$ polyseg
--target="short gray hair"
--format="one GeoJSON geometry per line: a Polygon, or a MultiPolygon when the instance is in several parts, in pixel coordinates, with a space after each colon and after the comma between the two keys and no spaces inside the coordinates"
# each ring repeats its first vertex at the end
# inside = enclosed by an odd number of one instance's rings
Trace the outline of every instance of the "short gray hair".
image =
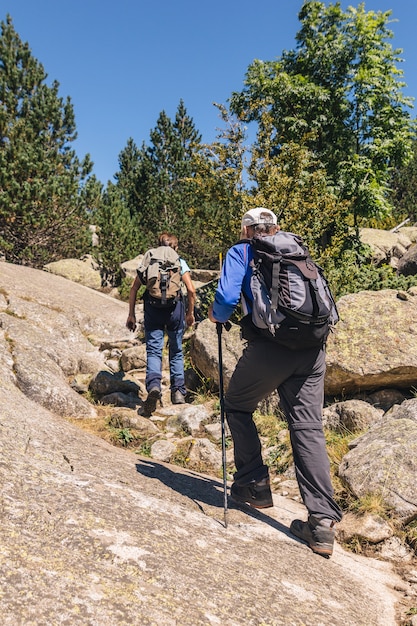
{"type": "Polygon", "coordinates": [[[277,228],[276,224],[269,223],[264,223],[262,224],[257,224],[252,226],[256,234],[260,235],[269,234],[272,230],[275,234],[277,228]]]}

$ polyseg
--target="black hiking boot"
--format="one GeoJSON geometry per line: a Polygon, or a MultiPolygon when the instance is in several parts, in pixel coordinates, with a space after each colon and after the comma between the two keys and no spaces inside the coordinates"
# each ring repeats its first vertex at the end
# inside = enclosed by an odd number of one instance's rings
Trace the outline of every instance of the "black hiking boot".
{"type": "Polygon", "coordinates": [[[335,537],[334,526],[336,522],[329,519],[318,519],[310,515],[307,522],[296,519],[290,524],[290,532],[295,536],[303,540],[308,544],[312,551],[323,556],[328,557],[332,556],[335,537]]]}
{"type": "Polygon", "coordinates": [[[155,387],[150,390],[144,403],[143,407],[143,411],[142,415],[149,418],[156,409],[158,403],[161,399],[161,393],[159,389],[155,387]]]}
{"type": "Polygon", "coordinates": [[[267,477],[258,481],[253,481],[245,485],[240,485],[236,483],[233,483],[231,489],[231,499],[238,503],[243,503],[258,509],[273,507],[272,493],[271,493],[269,477],[267,477]]]}

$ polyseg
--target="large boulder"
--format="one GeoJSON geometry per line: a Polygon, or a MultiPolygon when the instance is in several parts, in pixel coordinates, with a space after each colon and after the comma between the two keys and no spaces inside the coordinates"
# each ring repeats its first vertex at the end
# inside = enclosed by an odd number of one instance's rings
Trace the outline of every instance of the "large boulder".
{"type": "Polygon", "coordinates": [[[400,404],[394,405],[385,415],[391,419],[408,419],[417,422],[417,398],[413,398],[405,400],[400,404]]]}
{"type": "MultiPolygon", "coordinates": [[[[203,373],[205,377],[219,384],[219,345],[216,325],[207,319],[199,323],[195,333],[192,337],[190,347],[193,365],[203,373]]],[[[244,344],[241,339],[240,334],[240,326],[233,324],[230,331],[222,330],[222,363],[224,386],[226,390],[230,379],[235,368],[237,361],[241,356],[244,344]]]]}
{"type": "Polygon", "coordinates": [[[374,292],[361,292],[345,296],[337,302],[341,319],[329,339],[327,347],[327,368],[325,384],[327,394],[337,395],[387,387],[409,388],[417,384],[417,298],[412,290],[407,294],[399,294],[394,290],[382,290],[374,292]]]}
{"type": "Polygon", "coordinates": [[[417,275],[417,244],[413,244],[399,260],[397,267],[398,273],[406,276],[413,275],[417,275]]]}
{"type": "Polygon", "coordinates": [[[372,260],[377,264],[391,263],[396,266],[398,259],[402,257],[413,242],[410,239],[404,231],[400,232],[387,231],[382,229],[360,228],[360,236],[361,242],[370,246],[372,253],[372,260]]]}
{"type": "Polygon", "coordinates": [[[392,508],[395,517],[405,523],[409,522],[417,518],[417,484],[415,478],[417,474],[417,422],[406,418],[388,419],[383,423],[377,425],[352,443],[352,449],[343,458],[339,468],[339,476],[348,486],[351,492],[358,498],[362,497],[369,493],[380,494],[385,502],[392,508]]]}
{"type": "MultiPolygon", "coordinates": [[[[65,318],[74,321],[78,326],[79,332],[91,342],[111,338],[113,342],[117,340],[128,339],[132,336],[125,327],[128,310],[128,304],[60,276],[36,269],[0,262],[0,291],[4,297],[4,302],[10,303],[10,315],[18,315],[14,310],[18,298],[20,307],[29,302],[37,303],[52,311],[65,312],[65,318]],[[12,296],[16,299],[11,301],[12,296]]],[[[49,334],[53,335],[56,330],[51,330],[49,334]]],[[[30,324],[37,321],[28,319],[30,324]]]]}
{"type": "Polygon", "coordinates": [[[84,259],[64,259],[46,264],[43,269],[46,271],[58,275],[90,288],[99,290],[102,285],[102,278],[97,264],[92,261],[91,256],[84,259]]]}
{"type": "Polygon", "coordinates": [[[323,425],[336,431],[347,432],[345,431],[355,432],[368,430],[371,426],[379,421],[383,415],[384,411],[373,406],[366,401],[355,399],[334,403],[323,409],[323,425]]]}
{"type": "MultiPolygon", "coordinates": [[[[333,626],[352,624],[394,625],[401,580],[390,564],[347,553],[337,544],[331,561],[316,557],[305,544],[290,535],[288,528],[292,519],[306,515],[301,504],[274,495],[275,507],[266,514],[246,512],[230,506],[225,529],[222,484],[215,472],[202,474],[156,461],[108,444],[47,411],[23,395],[15,386],[0,381],[1,426],[0,430],[2,505],[0,544],[0,567],[2,574],[0,601],[1,622],[4,626],[57,624],[86,625],[190,625],[320,624],[329,623],[329,614],[333,626]]],[[[208,441],[196,449],[196,464],[205,459],[210,448],[208,441]]]]}
{"type": "Polygon", "coordinates": [[[104,368],[105,359],[98,336],[125,339],[128,332],[124,325],[127,314],[127,305],[92,289],[46,272],[2,262],[0,270],[0,343],[3,347],[0,358],[0,381],[17,386],[25,396],[59,416],[74,418],[90,418],[96,415],[95,407],[75,390],[70,383],[80,374],[92,376],[104,368]]]}
{"type": "Polygon", "coordinates": [[[0,328],[8,343],[8,351],[13,364],[13,370],[17,386],[30,398],[59,415],[75,417],[92,417],[96,415],[94,406],[73,390],[68,383],[69,379],[77,374],[97,370],[102,364],[101,356],[81,333],[75,322],[69,321],[63,313],[33,302],[24,300],[11,296],[7,307],[0,310],[0,328]]]}
{"type": "Polygon", "coordinates": [[[143,254],[139,254],[138,256],[121,264],[121,268],[125,276],[125,277],[129,277],[133,279],[137,276],[137,270],[143,259],[143,254]]]}
{"type": "Polygon", "coordinates": [[[417,225],[412,225],[414,226],[403,226],[399,228],[398,227],[398,232],[406,236],[412,243],[416,243],[417,241],[417,225]]]}

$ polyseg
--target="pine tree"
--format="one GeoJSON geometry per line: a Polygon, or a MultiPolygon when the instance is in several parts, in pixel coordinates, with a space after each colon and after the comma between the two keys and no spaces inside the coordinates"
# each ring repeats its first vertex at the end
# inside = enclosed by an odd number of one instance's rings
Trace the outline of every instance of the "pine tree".
{"type": "Polygon", "coordinates": [[[140,239],[140,230],[137,226],[135,218],[132,218],[118,186],[109,182],[101,200],[100,205],[94,215],[94,221],[98,228],[98,236],[99,240],[98,255],[102,269],[103,283],[111,286],[119,285],[123,276],[121,268],[122,263],[137,256],[141,252],[140,239]]]}
{"type": "Polygon", "coordinates": [[[45,262],[79,253],[87,248],[90,238],[88,233],[87,214],[79,189],[92,168],[88,155],[81,163],[69,145],[77,138],[73,108],[69,98],[64,102],[58,95],[59,83],[54,81],[50,87],[46,83],[47,75],[43,67],[32,55],[28,44],[21,41],[13,26],[11,17],[7,16],[6,22],[1,22],[0,52],[0,249],[8,261],[41,267],[45,262]]]}
{"type": "Polygon", "coordinates": [[[240,218],[242,212],[244,131],[235,119],[231,120],[225,108],[218,106],[227,128],[212,145],[201,144],[201,136],[187,112],[184,103],[180,101],[174,120],[170,119],[164,111],[160,113],[155,127],[150,134],[150,145],[143,144],[139,150],[131,138],[119,156],[120,169],[116,176],[120,197],[137,225],[140,246],[137,253],[155,245],[158,233],[167,230],[178,235],[181,253],[192,266],[219,268],[219,252],[223,252],[238,238],[240,218]]]}
{"type": "Polygon", "coordinates": [[[182,242],[187,239],[191,228],[193,199],[193,153],[201,138],[186,110],[184,103],[181,100],[173,122],[163,110],[160,114],[155,127],[150,133],[150,145],[143,144],[139,151],[130,140],[119,157],[120,171],[117,175],[118,184],[122,189],[122,193],[132,215],[136,217],[139,229],[144,233],[146,246],[154,246],[157,234],[164,230],[175,232],[182,242]]]}
{"type": "Polygon", "coordinates": [[[129,138],[126,146],[123,151],[119,154],[119,170],[115,175],[121,200],[124,202],[129,211],[131,216],[137,212],[138,202],[138,197],[137,184],[139,173],[139,167],[141,159],[141,152],[137,147],[133,139],[129,138]]]}

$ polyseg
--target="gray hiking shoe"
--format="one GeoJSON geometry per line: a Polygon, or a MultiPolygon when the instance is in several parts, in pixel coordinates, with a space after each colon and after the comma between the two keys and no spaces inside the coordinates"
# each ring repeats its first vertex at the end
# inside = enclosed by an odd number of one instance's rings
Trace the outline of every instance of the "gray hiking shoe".
{"type": "Polygon", "coordinates": [[[258,509],[273,507],[273,501],[270,486],[270,479],[267,477],[258,481],[253,481],[245,485],[240,485],[236,483],[233,483],[231,489],[231,499],[238,503],[242,503],[258,509]]]}
{"type": "Polygon", "coordinates": [[[295,536],[303,540],[308,544],[312,551],[323,556],[328,557],[332,556],[335,537],[334,525],[336,521],[328,519],[318,519],[310,515],[307,522],[296,519],[290,524],[290,532],[295,536]]]}
{"type": "Polygon", "coordinates": [[[161,398],[161,393],[159,389],[155,387],[150,390],[144,403],[143,408],[143,416],[150,417],[156,409],[158,402],[161,398]]]}
{"type": "Polygon", "coordinates": [[[184,394],[178,389],[172,392],[171,393],[171,403],[174,404],[184,404],[186,401],[184,394]]]}

